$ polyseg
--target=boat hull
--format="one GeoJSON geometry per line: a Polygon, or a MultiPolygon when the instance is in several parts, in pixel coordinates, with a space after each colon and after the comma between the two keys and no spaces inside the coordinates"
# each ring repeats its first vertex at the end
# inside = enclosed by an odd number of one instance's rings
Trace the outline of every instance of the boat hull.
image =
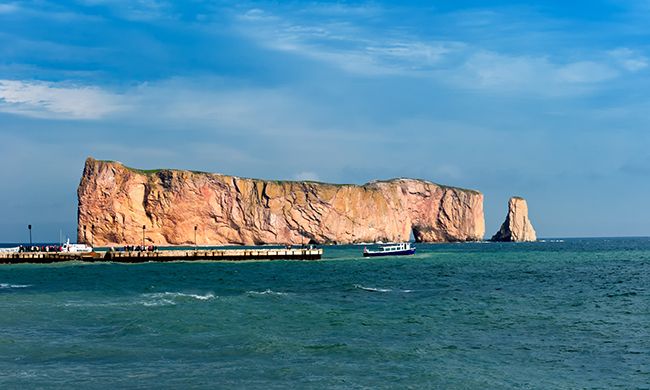
{"type": "Polygon", "coordinates": [[[398,256],[403,256],[414,255],[416,251],[416,248],[411,248],[411,249],[395,251],[386,252],[376,252],[368,251],[363,253],[364,258],[365,257],[375,257],[398,256]]]}

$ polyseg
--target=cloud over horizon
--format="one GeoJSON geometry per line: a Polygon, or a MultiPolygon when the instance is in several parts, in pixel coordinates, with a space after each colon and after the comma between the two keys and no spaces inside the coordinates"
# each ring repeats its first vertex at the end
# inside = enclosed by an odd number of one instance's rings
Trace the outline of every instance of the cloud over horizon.
{"type": "Polygon", "coordinates": [[[119,97],[94,86],[78,86],[45,82],[13,80],[0,80],[0,111],[24,116],[47,119],[99,119],[122,108],[119,101],[119,97]]]}

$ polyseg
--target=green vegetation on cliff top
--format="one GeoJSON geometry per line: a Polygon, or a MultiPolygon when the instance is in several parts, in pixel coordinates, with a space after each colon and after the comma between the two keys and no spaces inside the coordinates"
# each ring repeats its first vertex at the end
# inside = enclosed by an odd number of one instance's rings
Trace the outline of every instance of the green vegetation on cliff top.
{"type": "Polygon", "coordinates": [[[286,183],[304,183],[321,185],[326,186],[340,187],[351,186],[360,187],[375,183],[388,183],[403,179],[420,181],[433,184],[445,189],[449,189],[467,192],[475,194],[480,194],[480,192],[476,190],[444,185],[427,180],[421,179],[399,178],[376,180],[361,185],[355,184],[345,184],[329,183],[310,180],[276,180],[252,178],[245,178],[236,176],[200,171],[177,169],[138,169],[127,166],[120,162],[111,160],[96,160],[97,162],[119,164],[129,170],[140,174],[149,175],[153,175],[165,171],[173,171],[190,172],[196,174],[207,174],[225,176],[230,176],[238,178],[259,181],[268,182],[282,185],[286,183]]]}

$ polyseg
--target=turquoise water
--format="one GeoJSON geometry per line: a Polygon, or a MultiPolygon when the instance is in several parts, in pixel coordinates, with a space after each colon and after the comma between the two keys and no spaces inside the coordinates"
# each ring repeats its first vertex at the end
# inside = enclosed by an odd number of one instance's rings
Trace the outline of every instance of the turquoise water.
{"type": "Polygon", "coordinates": [[[363,260],[360,246],[326,247],[326,260],[315,262],[184,263],[124,265],[118,264],[0,265],[0,388],[244,388],[248,389],[303,388],[375,389],[382,388],[441,388],[460,389],[511,388],[650,388],[650,239],[581,239],[525,244],[465,244],[419,245],[416,257],[363,260]]]}

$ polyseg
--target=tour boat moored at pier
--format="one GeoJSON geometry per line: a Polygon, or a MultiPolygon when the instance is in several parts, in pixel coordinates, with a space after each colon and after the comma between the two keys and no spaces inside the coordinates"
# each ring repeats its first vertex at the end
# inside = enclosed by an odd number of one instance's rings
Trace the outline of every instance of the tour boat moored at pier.
{"type": "Polygon", "coordinates": [[[85,244],[71,244],[69,238],[66,243],[63,244],[61,248],[61,252],[76,253],[89,253],[93,251],[93,248],[85,244]]]}

